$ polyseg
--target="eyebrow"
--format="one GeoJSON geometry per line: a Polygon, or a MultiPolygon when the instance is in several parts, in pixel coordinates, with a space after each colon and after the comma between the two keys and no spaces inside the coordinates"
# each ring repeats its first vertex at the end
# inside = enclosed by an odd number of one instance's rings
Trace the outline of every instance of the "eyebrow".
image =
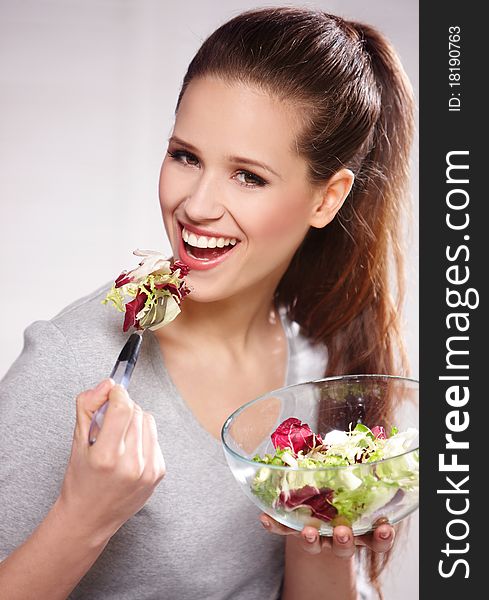
{"type": "MultiPolygon", "coordinates": [[[[271,173],[280,179],[283,179],[279,174],[266,164],[252,159],[238,156],[226,156],[227,160],[233,163],[245,164],[251,166],[259,167],[271,173]]],[[[198,154],[200,153],[196,147],[189,143],[176,136],[171,136],[168,141],[176,143],[181,145],[198,154]]]]}

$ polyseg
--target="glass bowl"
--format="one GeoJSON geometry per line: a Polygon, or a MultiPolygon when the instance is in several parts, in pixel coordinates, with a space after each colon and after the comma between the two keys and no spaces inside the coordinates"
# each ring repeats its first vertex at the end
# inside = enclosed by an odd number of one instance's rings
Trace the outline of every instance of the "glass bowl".
{"type": "Polygon", "coordinates": [[[417,435],[408,448],[401,447],[398,453],[382,460],[349,465],[314,468],[300,468],[255,462],[252,457],[276,453],[270,436],[284,420],[294,417],[309,425],[312,431],[322,437],[334,430],[348,431],[360,423],[370,428],[382,426],[388,436],[394,426],[402,433],[410,428],[419,430],[418,411],[419,381],[412,379],[386,375],[353,375],[327,378],[285,387],[266,394],[242,406],[228,417],[222,429],[221,436],[224,451],[229,467],[242,490],[254,504],[277,521],[295,530],[302,530],[305,525],[315,526],[321,535],[331,536],[335,525],[344,524],[350,526],[355,535],[366,534],[382,522],[397,523],[419,507],[419,440],[417,435]]]}

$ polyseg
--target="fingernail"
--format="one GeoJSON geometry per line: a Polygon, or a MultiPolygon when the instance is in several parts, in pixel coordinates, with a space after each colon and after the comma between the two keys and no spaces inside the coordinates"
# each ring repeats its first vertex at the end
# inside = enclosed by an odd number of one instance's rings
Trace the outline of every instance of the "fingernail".
{"type": "Polygon", "coordinates": [[[270,527],[270,523],[269,521],[265,519],[261,519],[261,525],[262,523],[263,527],[268,528],[270,527]]]}
{"type": "Polygon", "coordinates": [[[391,535],[390,531],[384,531],[384,530],[379,532],[379,537],[384,540],[390,539],[391,535]]]}
{"type": "Polygon", "coordinates": [[[95,391],[101,391],[107,383],[107,380],[103,380],[96,386],[95,391]]]}
{"type": "Polygon", "coordinates": [[[339,535],[337,538],[338,542],[342,543],[343,544],[347,543],[349,540],[349,536],[347,535],[339,535]]]}
{"type": "Polygon", "coordinates": [[[309,543],[314,543],[316,539],[316,535],[306,535],[305,538],[309,543]]]}

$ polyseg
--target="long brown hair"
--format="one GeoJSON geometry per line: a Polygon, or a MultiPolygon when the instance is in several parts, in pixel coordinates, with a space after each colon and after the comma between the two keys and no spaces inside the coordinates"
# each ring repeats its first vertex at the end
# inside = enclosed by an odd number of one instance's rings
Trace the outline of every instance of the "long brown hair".
{"type": "MultiPolygon", "coordinates": [[[[414,126],[414,99],[411,85],[393,46],[381,33],[369,25],[351,21],[312,8],[278,7],[245,11],[218,28],[203,44],[189,65],[178,100],[177,109],[187,86],[195,78],[209,76],[252,85],[300,108],[303,126],[294,149],[308,161],[311,184],[323,184],[342,167],[350,168],[355,175],[354,187],[334,220],[324,229],[310,229],[279,284],[275,296],[276,306],[286,306],[290,319],[295,320],[313,343],[323,342],[328,348],[328,363],[325,375],[378,373],[406,375],[407,367],[400,331],[400,312],[404,290],[402,251],[403,219],[406,214],[410,155],[414,126]]],[[[370,580],[378,587],[377,579],[388,557],[368,552],[370,580]]]]}

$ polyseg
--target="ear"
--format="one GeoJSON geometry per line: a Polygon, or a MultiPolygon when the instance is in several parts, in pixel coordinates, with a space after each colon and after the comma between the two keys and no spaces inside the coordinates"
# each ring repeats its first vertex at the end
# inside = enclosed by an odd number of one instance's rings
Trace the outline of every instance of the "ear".
{"type": "Polygon", "coordinates": [[[352,171],[346,168],[342,168],[331,177],[325,185],[317,188],[314,199],[312,212],[309,224],[313,227],[318,228],[322,228],[331,222],[341,207],[349,193],[353,185],[354,179],[354,175],[352,171]]]}

